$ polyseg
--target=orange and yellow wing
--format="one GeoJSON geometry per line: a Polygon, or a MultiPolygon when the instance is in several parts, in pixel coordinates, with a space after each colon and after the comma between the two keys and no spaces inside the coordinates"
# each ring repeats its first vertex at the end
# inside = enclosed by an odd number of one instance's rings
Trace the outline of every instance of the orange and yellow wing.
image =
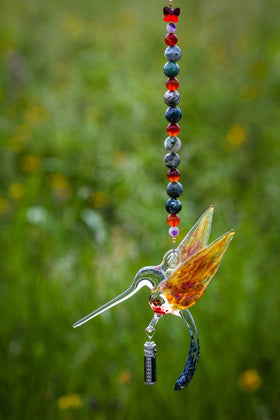
{"type": "Polygon", "coordinates": [[[170,277],[159,284],[158,289],[167,299],[168,302],[173,310],[181,310],[189,307],[196,303],[205,291],[210,281],[217,271],[223,256],[230,242],[234,235],[234,231],[230,231],[219,238],[203,249],[202,249],[181,264],[176,271],[172,273],[170,277]]]}
{"type": "Polygon", "coordinates": [[[188,259],[199,251],[207,246],[210,233],[211,229],[211,225],[214,208],[213,206],[210,206],[200,218],[197,222],[188,233],[180,244],[176,249],[181,253],[183,262],[188,259]]]}

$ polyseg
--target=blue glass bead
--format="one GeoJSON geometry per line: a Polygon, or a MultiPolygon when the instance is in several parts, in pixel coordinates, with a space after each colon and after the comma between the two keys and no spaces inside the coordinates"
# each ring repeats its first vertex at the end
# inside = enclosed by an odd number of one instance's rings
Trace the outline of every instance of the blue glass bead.
{"type": "Polygon", "coordinates": [[[167,105],[173,107],[177,105],[180,101],[180,93],[176,90],[169,90],[164,94],[163,99],[166,104],[167,105]]]}
{"type": "Polygon", "coordinates": [[[167,77],[174,77],[179,74],[180,69],[177,63],[169,61],[164,65],[163,70],[164,72],[167,77]]]}
{"type": "Polygon", "coordinates": [[[182,115],[182,114],[181,110],[177,107],[171,107],[167,109],[165,113],[165,118],[166,118],[168,122],[172,123],[176,123],[181,119],[182,115]]]}
{"type": "Polygon", "coordinates": [[[165,50],[164,55],[167,61],[175,62],[179,61],[182,55],[181,50],[178,46],[168,46],[165,50]]]}
{"type": "Polygon", "coordinates": [[[177,27],[175,23],[171,22],[169,22],[166,27],[167,32],[170,33],[174,33],[176,31],[177,27]]]}
{"type": "Polygon", "coordinates": [[[175,198],[176,198],[182,195],[183,191],[183,189],[182,185],[178,182],[170,182],[167,186],[167,193],[170,197],[175,198]]]}
{"type": "Polygon", "coordinates": [[[181,142],[179,138],[178,137],[170,136],[166,138],[164,142],[164,146],[167,151],[171,153],[174,153],[181,149],[181,142]]]}
{"type": "Polygon", "coordinates": [[[164,163],[166,167],[171,168],[175,168],[179,166],[180,162],[180,158],[178,154],[176,153],[169,153],[165,155],[164,159],[164,163]]]}
{"type": "Polygon", "coordinates": [[[167,200],[166,204],[166,208],[167,212],[171,214],[175,214],[179,213],[182,208],[182,205],[180,201],[176,199],[172,198],[171,198],[167,200]]]}

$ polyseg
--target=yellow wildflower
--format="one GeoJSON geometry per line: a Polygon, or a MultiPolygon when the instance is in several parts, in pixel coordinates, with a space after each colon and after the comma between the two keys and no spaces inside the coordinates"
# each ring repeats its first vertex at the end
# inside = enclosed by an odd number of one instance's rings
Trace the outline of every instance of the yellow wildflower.
{"type": "Polygon", "coordinates": [[[15,183],[10,184],[8,188],[9,193],[12,198],[16,200],[18,200],[22,198],[24,190],[22,184],[18,182],[13,182],[15,183]]]}
{"type": "Polygon", "coordinates": [[[72,393],[74,394],[70,394],[63,396],[61,396],[57,401],[58,408],[62,410],[69,409],[74,409],[79,408],[82,404],[82,400],[80,395],[78,394],[72,393]]]}
{"type": "Polygon", "coordinates": [[[231,146],[238,147],[244,143],[247,138],[247,133],[244,127],[240,125],[236,125],[236,126],[231,127],[227,134],[227,139],[231,146]]]}
{"type": "Polygon", "coordinates": [[[106,193],[102,191],[97,191],[91,195],[90,196],[88,200],[89,200],[90,205],[94,208],[100,208],[104,207],[107,203],[108,202],[108,198],[106,193]]]}
{"type": "Polygon", "coordinates": [[[128,27],[133,25],[135,21],[135,15],[132,11],[132,10],[127,9],[123,9],[122,11],[121,9],[117,16],[117,20],[124,26],[128,27]]]}
{"type": "Polygon", "coordinates": [[[241,94],[242,97],[245,101],[250,102],[254,101],[259,95],[259,88],[255,85],[249,85],[247,86],[246,86],[242,89],[241,94]]]}
{"type": "Polygon", "coordinates": [[[250,393],[255,391],[261,387],[262,382],[259,374],[257,370],[253,369],[251,369],[244,371],[239,377],[238,382],[240,389],[244,392],[250,393]]]}
{"type": "Polygon", "coordinates": [[[8,213],[10,209],[10,207],[9,202],[5,199],[0,197],[0,215],[3,215],[8,213]]]}
{"type": "Polygon", "coordinates": [[[34,124],[38,122],[46,119],[46,111],[42,106],[38,105],[31,105],[25,110],[24,117],[25,121],[29,124],[34,124]]]}
{"type": "Polygon", "coordinates": [[[34,155],[26,155],[22,157],[20,161],[20,165],[21,169],[25,172],[31,172],[29,173],[36,172],[40,167],[40,158],[34,155]]]}
{"type": "Polygon", "coordinates": [[[22,151],[24,143],[22,139],[22,138],[16,136],[9,139],[8,142],[9,147],[13,150],[13,152],[17,153],[22,151]]]}
{"type": "Polygon", "coordinates": [[[24,144],[26,141],[30,136],[31,131],[31,127],[26,124],[20,124],[20,125],[16,127],[15,134],[14,136],[9,139],[9,147],[15,152],[20,152],[23,148],[24,144]]]}
{"type": "Polygon", "coordinates": [[[65,13],[61,22],[61,26],[64,31],[72,38],[74,39],[78,38],[82,35],[84,30],[86,26],[84,21],[82,20],[76,15],[72,13],[65,13]]]}
{"type": "Polygon", "coordinates": [[[1,40],[0,41],[0,50],[7,54],[10,54],[14,52],[16,47],[15,44],[15,43],[11,36],[3,36],[1,40]]]}
{"type": "Polygon", "coordinates": [[[52,187],[53,188],[58,198],[63,199],[68,199],[71,194],[71,187],[70,183],[68,179],[64,174],[60,173],[54,173],[49,176],[51,188],[52,187]]]}
{"type": "Polygon", "coordinates": [[[250,72],[251,73],[253,77],[261,79],[262,78],[267,74],[267,69],[268,71],[267,65],[265,62],[261,61],[256,61],[251,65],[250,72]]]}
{"type": "Polygon", "coordinates": [[[29,137],[31,132],[31,129],[30,125],[26,124],[21,124],[17,126],[15,132],[16,137],[21,138],[23,140],[24,140],[29,137]]]}
{"type": "Polygon", "coordinates": [[[121,372],[118,378],[119,383],[123,385],[128,385],[132,382],[131,381],[132,376],[130,371],[126,370],[125,370],[121,372]]]}

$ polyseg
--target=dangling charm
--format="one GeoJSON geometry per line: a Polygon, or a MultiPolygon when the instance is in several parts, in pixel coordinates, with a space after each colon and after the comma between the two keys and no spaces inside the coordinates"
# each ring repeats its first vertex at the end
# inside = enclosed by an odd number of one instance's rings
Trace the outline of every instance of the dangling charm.
{"type": "Polygon", "coordinates": [[[162,314],[154,313],[154,316],[150,323],[146,329],[145,332],[149,340],[145,342],[144,347],[144,378],[145,384],[150,385],[156,384],[156,344],[151,340],[155,333],[155,327],[157,323],[162,316],[162,314]]]}
{"type": "Polygon", "coordinates": [[[145,384],[149,385],[153,385],[156,384],[156,344],[152,341],[146,341],[144,345],[144,378],[145,384]]]}

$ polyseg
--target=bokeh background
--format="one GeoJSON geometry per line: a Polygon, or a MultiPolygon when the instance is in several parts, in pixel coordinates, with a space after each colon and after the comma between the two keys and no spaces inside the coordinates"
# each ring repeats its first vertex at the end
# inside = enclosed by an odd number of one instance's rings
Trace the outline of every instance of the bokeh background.
{"type": "Polygon", "coordinates": [[[0,34],[1,67],[0,108],[1,144],[0,159],[1,299],[0,418],[8,420],[29,419],[148,419],[230,420],[234,419],[275,420],[280,418],[279,249],[279,231],[280,33],[278,0],[253,0],[241,1],[207,0],[178,2],[181,12],[177,33],[183,54],[179,74],[182,111],[180,165],[183,187],[180,240],[211,203],[216,208],[211,240],[233,227],[236,235],[225,256],[220,269],[203,298],[191,309],[201,338],[201,356],[198,369],[190,386],[182,392],[173,392],[173,385],[184,364],[188,348],[188,335],[184,323],[178,318],[167,316],[158,324],[156,339],[158,347],[158,384],[152,388],[143,384],[143,358],[144,330],[153,315],[146,301],[150,293],[144,288],[135,297],[76,330],[72,329],[72,323],[126,289],[141,266],[158,264],[170,245],[165,208],[166,169],[163,164],[165,127],[163,96],[166,78],[162,73],[165,29],[161,2],[47,0],[2,0],[0,34]]]}

